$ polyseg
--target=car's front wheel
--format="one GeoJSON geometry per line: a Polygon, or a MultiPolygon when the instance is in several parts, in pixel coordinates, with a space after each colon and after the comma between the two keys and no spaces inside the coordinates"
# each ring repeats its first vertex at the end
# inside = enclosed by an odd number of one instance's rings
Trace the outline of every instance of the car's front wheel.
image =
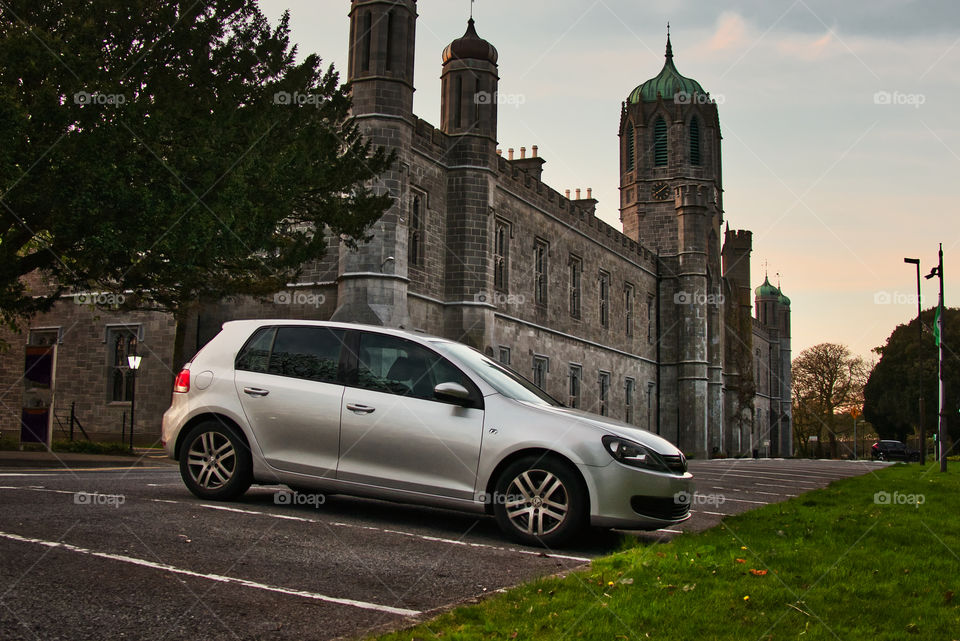
{"type": "Polygon", "coordinates": [[[587,491],[578,473],[567,464],[552,457],[542,456],[527,456],[513,462],[504,469],[497,482],[494,506],[494,514],[501,529],[509,536],[527,545],[542,545],[551,547],[570,540],[582,530],[586,522],[588,510],[587,491]]]}
{"type": "Polygon", "coordinates": [[[186,435],[179,463],[181,476],[185,484],[192,493],[201,498],[211,500],[229,500],[244,494],[252,482],[252,463],[248,446],[231,428],[215,422],[208,421],[197,425],[186,435]]]}

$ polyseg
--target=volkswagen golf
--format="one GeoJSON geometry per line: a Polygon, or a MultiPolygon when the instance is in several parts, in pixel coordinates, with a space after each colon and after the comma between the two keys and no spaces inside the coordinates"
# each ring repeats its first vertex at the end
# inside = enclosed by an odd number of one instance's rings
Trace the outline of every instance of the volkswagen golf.
{"type": "Polygon", "coordinates": [[[342,323],[281,320],[231,320],[176,376],[172,404],[163,416],[163,440],[168,455],[177,460],[184,483],[194,495],[209,500],[230,500],[243,494],[253,484],[285,484],[296,490],[354,495],[491,514],[507,535],[525,544],[554,546],[569,540],[588,526],[648,530],[673,525],[688,518],[692,482],[683,453],[665,439],[637,427],[564,406],[521,376],[462,343],[406,331],[342,323]]]}

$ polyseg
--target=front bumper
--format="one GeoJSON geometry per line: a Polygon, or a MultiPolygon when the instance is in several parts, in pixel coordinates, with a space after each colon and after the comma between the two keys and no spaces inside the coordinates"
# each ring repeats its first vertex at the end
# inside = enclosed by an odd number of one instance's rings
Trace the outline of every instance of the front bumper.
{"type": "Polygon", "coordinates": [[[674,525],[689,518],[690,497],[694,494],[693,476],[689,473],[680,476],[637,469],[613,461],[604,467],[579,465],[590,491],[591,505],[590,521],[592,526],[631,529],[654,530],[674,525]]]}

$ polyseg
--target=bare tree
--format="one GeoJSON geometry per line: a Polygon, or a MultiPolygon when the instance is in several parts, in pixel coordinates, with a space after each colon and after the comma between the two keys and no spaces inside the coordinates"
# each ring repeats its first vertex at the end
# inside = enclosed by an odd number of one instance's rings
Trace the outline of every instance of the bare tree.
{"type": "Polygon", "coordinates": [[[862,404],[863,390],[867,377],[867,368],[863,359],[852,354],[847,346],[830,343],[822,343],[804,350],[793,362],[793,399],[795,424],[799,447],[804,450],[813,436],[817,437],[816,454],[822,458],[824,435],[829,439],[831,457],[838,456],[837,435],[849,431],[850,426],[838,420],[837,414],[847,411],[853,406],[862,404]]]}

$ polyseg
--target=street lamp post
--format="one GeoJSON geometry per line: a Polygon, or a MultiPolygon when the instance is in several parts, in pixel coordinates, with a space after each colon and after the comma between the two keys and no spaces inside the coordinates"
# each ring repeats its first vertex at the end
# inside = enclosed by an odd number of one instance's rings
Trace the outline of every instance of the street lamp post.
{"type": "Polygon", "coordinates": [[[918,345],[918,360],[917,367],[918,371],[919,403],[919,409],[921,465],[925,465],[926,453],[925,406],[923,388],[922,346],[923,342],[922,309],[920,259],[912,258],[904,258],[904,263],[914,264],[916,267],[917,287],[918,329],[920,342],[918,345]]]}
{"type": "Polygon", "coordinates": [[[127,358],[132,377],[131,396],[131,402],[130,439],[130,450],[133,451],[134,445],[134,429],[135,409],[136,377],[141,361],[141,356],[137,355],[129,355],[127,358]]]}
{"type": "Polygon", "coordinates": [[[938,265],[925,278],[939,277],[939,295],[937,311],[935,316],[937,325],[936,332],[938,351],[938,383],[939,405],[937,442],[938,440],[938,454],[941,472],[947,472],[945,436],[945,401],[943,371],[944,314],[944,279],[942,242],[939,249],[939,258],[938,265]]]}

